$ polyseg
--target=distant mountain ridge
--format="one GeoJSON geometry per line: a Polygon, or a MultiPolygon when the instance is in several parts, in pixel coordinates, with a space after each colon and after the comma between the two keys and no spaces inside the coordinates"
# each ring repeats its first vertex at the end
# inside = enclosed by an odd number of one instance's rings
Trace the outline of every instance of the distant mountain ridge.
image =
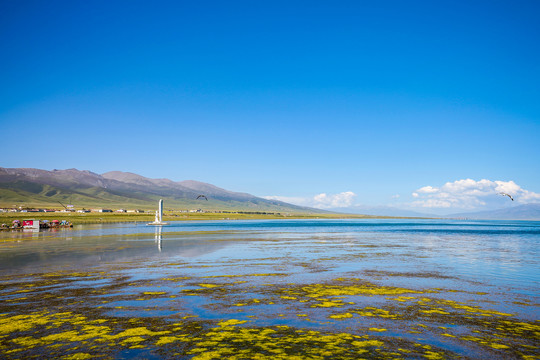
{"type": "Polygon", "coordinates": [[[452,214],[444,217],[446,218],[460,218],[473,219],[496,220],[540,220],[540,203],[531,203],[529,204],[519,205],[507,208],[488,211],[484,211],[452,214]]]}
{"type": "Polygon", "coordinates": [[[162,189],[168,189],[173,192],[177,191],[184,192],[192,197],[200,194],[204,194],[209,197],[222,200],[237,200],[241,199],[246,200],[261,199],[249,194],[229,191],[210,184],[192,180],[188,180],[177,182],[167,179],[150,179],[134,173],[116,171],[112,171],[100,175],[106,179],[131,184],[138,186],[150,186],[162,189]]]}
{"type": "Polygon", "coordinates": [[[250,194],[226,190],[211,184],[190,180],[176,182],[169,179],[151,179],[134,173],[115,171],[99,174],[86,170],[71,169],[50,171],[31,168],[0,168],[0,208],[20,206],[37,207],[60,207],[60,203],[65,205],[72,204],[76,207],[92,208],[97,207],[154,209],[159,198],[164,198],[166,209],[190,209],[260,211],[294,213],[320,213],[335,212],[404,217],[435,217],[498,220],[540,220],[540,204],[527,204],[489,211],[462,213],[440,216],[414,212],[390,207],[378,206],[362,206],[322,210],[298,206],[279,201],[260,198],[250,194]],[[207,196],[209,201],[196,199],[201,193],[207,196]]]}
{"type": "Polygon", "coordinates": [[[235,192],[223,189],[211,184],[190,180],[176,182],[168,179],[151,179],[134,173],[115,171],[99,174],[86,170],[71,169],[50,171],[30,168],[0,168],[0,207],[10,207],[17,204],[25,204],[29,206],[39,206],[71,203],[78,207],[90,207],[94,206],[155,208],[157,200],[163,198],[167,207],[189,209],[193,208],[254,211],[293,212],[324,212],[317,209],[306,208],[274,200],[268,200],[245,193],[235,192]],[[196,199],[201,193],[208,197],[208,201],[196,199]]]}
{"type": "Polygon", "coordinates": [[[405,217],[409,217],[438,218],[442,216],[432,214],[416,212],[414,211],[401,209],[393,207],[387,206],[351,206],[353,207],[341,208],[331,208],[326,210],[335,212],[351,214],[367,214],[377,216],[405,217]]]}

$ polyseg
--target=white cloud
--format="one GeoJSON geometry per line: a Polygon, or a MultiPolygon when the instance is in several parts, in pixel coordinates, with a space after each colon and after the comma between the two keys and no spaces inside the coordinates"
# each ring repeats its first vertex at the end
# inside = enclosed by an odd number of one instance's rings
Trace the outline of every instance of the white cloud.
{"type": "Polygon", "coordinates": [[[532,203],[536,202],[540,202],[540,194],[536,193],[526,190],[522,190],[520,197],[521,202],[527,203],[528,202],[532,202],[532,203]]]}
{"type": "Polygon", "coordinates": [[[263,198],[270,200],[277,200],[286,202],[297,205],[323,209],[347,207],[354,205],[354,202],[357,196],[354,192],[349,191],[341,193],[333,194],[322,193],[311,197],[295,197],[273,196],[263,196],[263,198]]]}
{"type": "Polygon", "coordinates": [[[477,181],[470,179],[463,179],[452,182],[448,182],[440,187],[424,186],[412,193],[412,196],[416,199],[410,205],[414,207],[433,208],[451,208],[474,209],[493,204],[500,203],[505,199],[500,198],[500,193],[506,193],[511,195],[514,199],[516,203],[540,202],[540,194],[522,188],[513,181],[493,181],[485,179],[477,181]]]}
{"type": "Polygon", "coordinates": [[[434,193],[438,191],[440,189],[429,186],[425,186],[417,190],[418,193],[434,193]]]}
{"type": "Polygon", "coordinates": [[[506,182],[498,181],[494,181],[497,185],[496,187],[496,191],[512,194],[512,193],[516,194],[516,193],[520,192],[521,188],[516,184],[512,181],[506,182]]]}
{"type": "Polygon", "coordinates": [[[338,194],[328,195],[326,193],[322,193],[314,197],[316,205],[315,207],[322,208],[329,208],[348,207],[352,205],[357,195],[350,191],[346,191],[348,192],[343,192],[338,194]]]}

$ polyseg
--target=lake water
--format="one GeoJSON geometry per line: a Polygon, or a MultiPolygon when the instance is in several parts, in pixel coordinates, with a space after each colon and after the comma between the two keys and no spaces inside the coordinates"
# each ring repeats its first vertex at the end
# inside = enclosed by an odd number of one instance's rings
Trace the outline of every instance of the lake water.
{"type": "Polygon", "coordinates": [[[109,358],[290,358],[296,356],[303,358],[539,358],[540,334],[539,310],[540,280],[540,222],[511,221],[386,220],[299,220],[174,222],[167,226],[155,227],[132,223],[76,226],[72,229],[36,232],[0,232],[0,358],[59,357],[81,359],[102,356],[109,358]]]}

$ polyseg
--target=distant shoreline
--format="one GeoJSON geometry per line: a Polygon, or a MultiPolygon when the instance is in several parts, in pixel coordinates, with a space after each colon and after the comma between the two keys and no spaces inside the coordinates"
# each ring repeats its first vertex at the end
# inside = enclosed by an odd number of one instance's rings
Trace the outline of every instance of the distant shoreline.
{"type": "MultiPolygon", "coordinates": [[[[208,220],[253,220],[276,219],[427,219],[429,218],[411,217],[402,217],[348,214],[291,214],[287,215],[281,214],[253,214],[231,213],[195,213],[173,212],[165,212],[163,221],[185,221],[208,220]]],[[[76,213],[0,213],[0,223],[10,224],[14,220],[34,219],[45,220],[67,220],[75,225],[84,224],[115,223],[122,222],[148,222],[154,220],[154,214],[150,213],[88,213],[84,214],[76,213]]]]}

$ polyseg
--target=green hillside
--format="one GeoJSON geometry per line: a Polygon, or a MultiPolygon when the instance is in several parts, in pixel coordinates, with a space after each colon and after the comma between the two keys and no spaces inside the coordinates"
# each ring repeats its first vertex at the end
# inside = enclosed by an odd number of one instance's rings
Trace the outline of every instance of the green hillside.
{"type": "Polygon", "coordinates": [[[29,208],[62,208],[61,204],[66,205],[71,204],[77,209],[87,208],[138,209],[155,209],[159,198],[164,200],[166,210],[183,210],[200,209],[208,211],[218,210],[299,213],[323,213],[323,211],[301,207],[277,201],[266,200],[248,194],[231,192],[208,184],[192,181],[187,181],[180,183],[144,178],[134,174],[127,180],[120,180],[105,178],[100,175],[73,169],[52,172],[34,169],[0,169],[0,208],[24,207],[29,208]],[[208,200],[201,199],[197,200],[197,195],[206,190],[208,200]]]}
{"type": "Polygon", "coordinates": [[[0,208],[22,207],[35,208],[62,208],[61,203],[65,205],[70,204],[78,208],[101,208],[148,209],[155,209],[159,199],[164,199],[166,209],[177,210],[199,209],[206,210],[228,210],[305,212],[298,209],[285,206],[279,206],[263,203],[232,201],[224,201],[209,199],[208,201],[204,200],[187,199],[144,194],[132,194],[128,196],[97,188],[89,188],[70,191],[53,187],[49,185],[39,186],[35,184],[13,184],[13,186],[3,186],[0,190],[0,208]]]}

